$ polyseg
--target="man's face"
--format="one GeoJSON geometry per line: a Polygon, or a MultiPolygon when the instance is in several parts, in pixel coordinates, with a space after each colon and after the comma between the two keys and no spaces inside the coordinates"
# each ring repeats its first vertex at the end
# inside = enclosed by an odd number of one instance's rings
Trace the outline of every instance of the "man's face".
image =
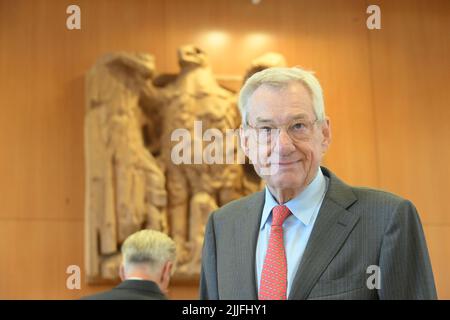
{"type": "Polygon", "coordinates": [[[279,88],[264,84],[254,91],[248,101],[247,116],[247,122],[251,127],[266,130],[270,128],[283,128],[271,142],[269,147],[265,143],[256,143],[257,135],[254,129],[241,129],[241,141],[245,152],[252,162],[258,175],[265,180],[268,186],[277,189],[295,189],[302,190],[314,179],[322,158],[326,151],[330,142],[331,134],[328,118],[321,122],[316,122],[311,95],[302,83],[294,82],[284,87],[279,88]],[[302,129],[302,123],[309,123],[310,130],[302,131],[300,136],[296,130],[302,129]]]}

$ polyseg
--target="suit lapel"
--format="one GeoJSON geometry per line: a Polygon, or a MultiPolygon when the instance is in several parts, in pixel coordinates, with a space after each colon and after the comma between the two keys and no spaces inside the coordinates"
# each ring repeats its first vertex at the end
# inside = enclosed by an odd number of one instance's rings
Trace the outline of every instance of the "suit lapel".
{"type": "Polygon", "coordinates": [[[332,260],[344,243],[352,229],[359,220],[359,216],[346,210],[349,207],[357,200],[350,187],[346,185],[330,172],[326,168],[322,168],[323,173],[330,178],[328,190],[319,213],[299,267],[294,279],[292,288],[288,299],[306,299],[310,292],[322,273],[332,260]]]}
{"type": "Polygon", "coordinates": [[[235,226],[234,241],[236,258],[231,261],[234,261],[234,271],[239,283],[235,284],[240,291],[238,295],[241,299],[257,299],[257,293],[255,269],[256,268],[255,263],[256,247],[264,201],[264,192],[259,192],[250,198],[247,204],[246,212],[241,219],[234,219],[235,226]]]}

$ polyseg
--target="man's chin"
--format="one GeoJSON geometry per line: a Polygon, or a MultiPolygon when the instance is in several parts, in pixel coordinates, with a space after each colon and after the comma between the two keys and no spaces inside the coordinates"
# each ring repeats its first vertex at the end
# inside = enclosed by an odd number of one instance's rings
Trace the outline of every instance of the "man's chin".
{"type": "Polygon", "coordinates": [[[284,183],[287,181],[292,181],[294,177],[296,181],[303,179],[300,177],[304,177],[304,171],[302,167],[299,167],[298,163],[294,165],[279,165],[275,164],[268,166],[258,168],[258,175],[262,178],[267,181],[269,180],[274,181],[280,181],[280,183],[284,183]]]}
{"type": "Polygon", "coordinates": [[[297,174],[299,173],[295,174],[291,172],[284,172],[271,176],[267,176],[265,180],[269,186],[274,187],[272,188],[285,189],[296,188],[302,185],[303,180],[301,175],[297,174]]]}
{"type": "Polygon", "coordinates": [[[299,163],[293,163],[291,164],[276,164],[272,165],[266,169],[268,174],[270,174],[274,176],[279,175],[284,175],[282,176],[291,175],[295,175],[297,176],[302,174],[303,168],[299,167],[299,163]]]}

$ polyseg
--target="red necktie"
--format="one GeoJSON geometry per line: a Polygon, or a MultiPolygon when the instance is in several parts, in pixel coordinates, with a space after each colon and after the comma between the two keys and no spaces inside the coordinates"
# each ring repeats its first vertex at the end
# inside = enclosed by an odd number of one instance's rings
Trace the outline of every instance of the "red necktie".
{"type": "Polygon", "coordinates": [[[272,222],[268,246],[262,270],[259,294],[259,300],[286,300],[287,282],[287,264],[283,239],[283,230],[282,225],[284,221],[291,213],[287,207],[283,205],[278,205],[272,209],[272,222]]]}

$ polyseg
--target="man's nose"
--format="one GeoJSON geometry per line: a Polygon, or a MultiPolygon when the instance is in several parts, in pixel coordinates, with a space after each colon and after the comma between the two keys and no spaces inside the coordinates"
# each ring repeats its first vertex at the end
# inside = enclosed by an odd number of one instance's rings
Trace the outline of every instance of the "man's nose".
{"type": "Polygon", "coordinates": [[[279,149],[279,153],[282,154],[288,154],[295,150],[295,145],[294,147],[293,141],[285,129],[281,129],[278,136],[277,142],[277,146],[279,149]]]}

